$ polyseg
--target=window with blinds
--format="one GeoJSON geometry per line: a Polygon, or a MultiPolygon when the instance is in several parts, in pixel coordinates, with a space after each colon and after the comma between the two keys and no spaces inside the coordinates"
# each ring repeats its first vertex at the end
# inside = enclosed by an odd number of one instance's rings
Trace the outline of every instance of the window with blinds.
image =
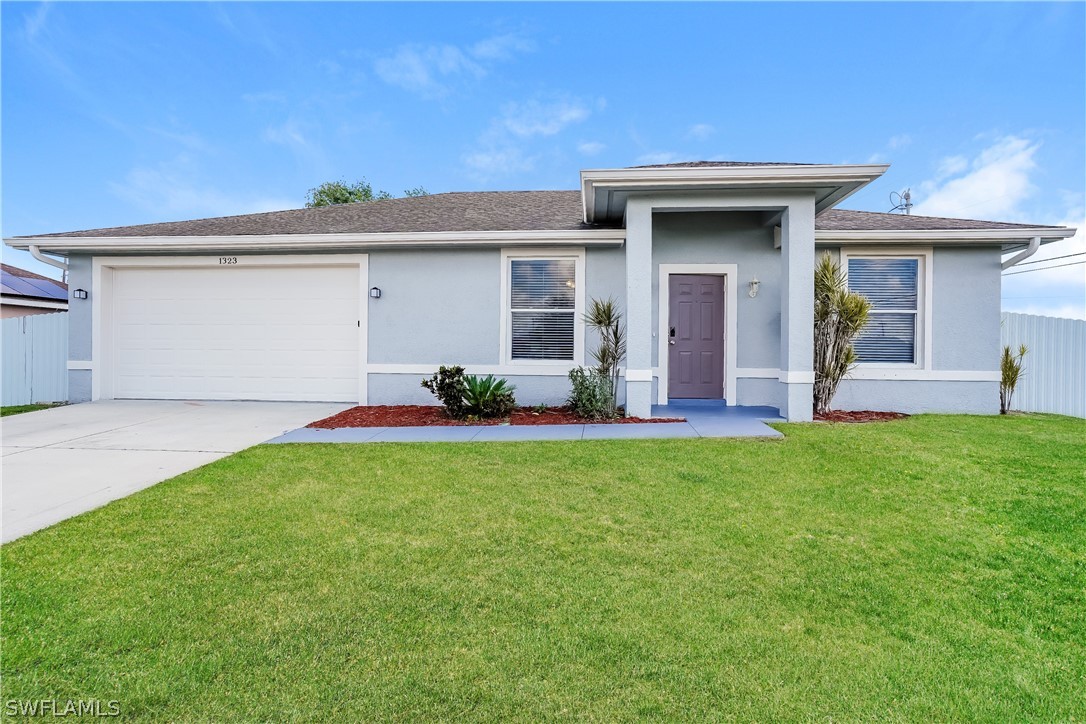
{"type": "Polygon", "coordinates": [[[515,360],[574,360],[574,349],[576,290],[576,262],[572,259],[512,259],[510,265],[511,358],[515,360]]]}
{"type": "Polygon", "coordinates": [[[848,258],[848,288],[866,297],[872,303],[868,323],[854,341],[858,361],[864,363],[916,364],[917,360],[917,341],[919,325],[920,279],[920,263],[918,258],[874,257],[870,258],[848,258]]]}

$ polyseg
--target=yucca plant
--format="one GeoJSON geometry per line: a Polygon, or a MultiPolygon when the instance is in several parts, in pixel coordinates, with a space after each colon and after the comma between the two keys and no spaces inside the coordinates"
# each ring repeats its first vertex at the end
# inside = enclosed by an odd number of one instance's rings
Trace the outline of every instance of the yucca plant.
{"type": "Polygon", "coordinates": [[[510,414],[516,405],[514,393],[515,387],[509,384],[505,378],[497,379],[492,375],[481,377],[469,375],[464,378],[465,390],[463,395],[464,405],[464,410],[468,415],[485,418],[498,417],[504,417],[510,414]]]}
{"type": "Polygon", "coordinates": [[[856,364],[857,358],[852,341],[867,323],[871,305],[864,296],[848,291],[846,274],[828,253],[822,253],[815,270],[814,289],[815,296],[814,315],[814,414],[822,414],[828,411],[841,381],[856,364]]]}
{"type": "Polygon", "coordinates": [[[1000,391],[1000,414],[1006,414],[1010,411],[1012,398],[1018,383],[1023,374],[1023,360],[1028,351],[1026,345],[1020,344],[1017,355],[1012,353],[1010,346],[1003,347],[1000,365],[1001,372],[1000,391]]]}
{"type": "Polygon", "coordinates": [[[585,323],[599,334],[599,345],[590,352],[597,363],[597,370],[610,381],[610,399],[608,403],[608,417],[617,414],[617,396],[620,365],[626,353],[626,328],[622,320],[622,314],[616,301],[610,297],[606,300],[592,299],[584,316],[585,323]]]}

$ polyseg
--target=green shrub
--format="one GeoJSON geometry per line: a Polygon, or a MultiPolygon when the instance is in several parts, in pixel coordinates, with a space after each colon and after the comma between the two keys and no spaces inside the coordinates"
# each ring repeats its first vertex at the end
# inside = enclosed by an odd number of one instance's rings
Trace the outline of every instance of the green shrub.
{"type": "Polygon", "coordinates": [[[421,386],[427,389],[435,395],[445,408],[447,414],[454,419],[462,419],[465,413],[464,399],[467,387],[464,375],[464,368],[460,366],[441,366],[438,372],[431,377],[422,381],[421,386]]]}
{"type": "Polygon", "coordinates": [[[492,374],[482,378],[472,375],[465,377],[465,390],[463,397],[465,412],[469,415],[485,418],[502,417],[508,416],[512,412],[516,405],[514,394],[515,387],[509,385],[507,379],[495,379],[492,374]]]}
{"type": "Polygon", "coordinates": [[[575,413],[582,417],[593,419],[609,418],[615,415],[612,393],[612,381],[609,375],[597,368],[578,367],[571,370],[569,374],[572,390],[567,402],[575,413]]]}

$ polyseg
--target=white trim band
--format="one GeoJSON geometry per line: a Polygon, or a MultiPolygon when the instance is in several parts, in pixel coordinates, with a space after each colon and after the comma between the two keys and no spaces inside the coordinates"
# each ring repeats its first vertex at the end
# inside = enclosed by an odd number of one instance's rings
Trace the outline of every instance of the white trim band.
{"type": "Polygon", "coordinates": [[[93,370],[94,366],[93,361],[87,360],[67,360],[67,370],[93,370]]]}
{"type": "Polygon", "coordinates": [[[787,384],[813,384],[815,380],[815,373],[812,371],[780,371],[778,378],[779,381],[787,384]]]}
{"type": "Polygon", "coordinates": [[[626,370],[626,380],[632,382],[652,382],[654,371],[651,369],[640,370],[636,369],[626,370]]]}

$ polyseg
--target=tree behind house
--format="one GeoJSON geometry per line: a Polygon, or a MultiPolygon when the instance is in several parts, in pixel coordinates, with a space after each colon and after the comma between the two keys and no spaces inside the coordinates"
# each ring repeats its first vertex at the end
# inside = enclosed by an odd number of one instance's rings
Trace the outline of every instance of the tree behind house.
{"type": "MultiPolygon", "coordinates": [[[[395,198],[391,193],[382,190],[375,192],[367,180],[363,179],[350,185],[344,180],[326,182],[308,191],[305,206],[311,208],[353,203],[365,202],[395,198]]],[[[427,191],[420,186],[404,191],[404,197],[417,197],[429,195],[427,191]]]]}

